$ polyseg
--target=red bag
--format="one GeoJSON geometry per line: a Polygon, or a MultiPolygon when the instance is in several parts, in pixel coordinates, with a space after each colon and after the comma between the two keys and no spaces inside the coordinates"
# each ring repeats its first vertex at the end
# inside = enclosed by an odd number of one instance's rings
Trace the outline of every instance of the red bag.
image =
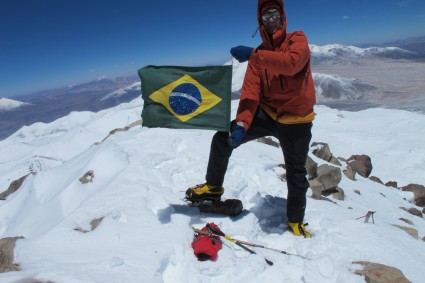
{"type": "MultiPolygon", "coordinates": [[[[222,243],[219,237],[212,235],[210,236],[198,234],[196,235],[192,243],[192,247],[195,255],[200,261],[211,260],[215,261],[218,256],[218,252],[222,247],[222,243]]],[[[201,230],[208,233],[208,228],[204,226],[201,230]]],[[[210,225],[218,229],[217,225],[212,222],[211,221],[210,225]]]]}

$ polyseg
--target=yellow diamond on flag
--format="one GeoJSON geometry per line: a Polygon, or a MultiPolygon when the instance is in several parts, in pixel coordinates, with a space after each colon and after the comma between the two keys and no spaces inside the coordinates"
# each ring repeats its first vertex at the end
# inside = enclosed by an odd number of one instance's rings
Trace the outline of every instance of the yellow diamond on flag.
{"type": "Polygon", "coordinates": [[[210,91],[189,75],[186,74],[179,79],[171,83],[152,93],[149,98],[154,101],[161,104],[168,109],[168,111],[182,122],[186,122],[192,118],[212,108],[219,103],[222,99],[210,91]]]}

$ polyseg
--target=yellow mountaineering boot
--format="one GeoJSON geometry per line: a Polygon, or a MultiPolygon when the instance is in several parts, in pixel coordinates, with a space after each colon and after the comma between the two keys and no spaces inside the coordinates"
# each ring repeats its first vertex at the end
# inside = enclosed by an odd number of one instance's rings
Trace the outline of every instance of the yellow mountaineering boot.
{"type": "Polygon", "coordinates": [[[224,192],[224,188],[219,186],[213,186],[206,183],[202,184],[199,184],[195,186],[188,189],[187,188],[186,194],[186,198],[188,201],[195,202],[201,202],[205,200],[217,201],[221,201],[221,197],[224,192]]]}
{"type": "Polygon", "coordinates": [[[308,223],[303,224],[299,222],[294,223],[290,222],[288,222],[288,224],[289,228],[294,235],[299,236],[303,236],[306,238],[310,238],[311,236],[310,232],[307,231],[305,227],[306,225],[307,227],[308,223]]]}

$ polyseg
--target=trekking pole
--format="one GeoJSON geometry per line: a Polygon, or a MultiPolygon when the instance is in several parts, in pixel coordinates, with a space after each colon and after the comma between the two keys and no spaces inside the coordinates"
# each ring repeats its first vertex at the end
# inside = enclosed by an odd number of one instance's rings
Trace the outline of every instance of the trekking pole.
{"type": "MultiPolygon", "coordinates": [[[[263,245],[247,242],[231,238],[230,236],[226,235],[224,237],[229,240],[231,241],[235,241],[245,245],[271,250],[277,252],[290,256],[296,256],[307,260],[311,260],[310,259],[303,256],[291,253],[286,252],[286,251],[268,247],[263,245]]],[[[215,228],[208,224],[207,223],[207,228],[214,234],[219,235],[220,232],[224,234],[222,231],[215,228]]]]}
{"type": "MultiPolygon", "coordinates": [[[[217,236],[221,236],[237,245],[247,251],[252,254],[257,254],[256,252],[243,245],[241,242],[226,235],[220,230],[214,229],[211,225],[207,224],[208,231],[203,231],[199,229],[197,229],[193,227],[192,228],[194,231],[195,232],[202,235],[210,236],[213,234],[217,236]]],[[[266,258],[264,258],[267,264],[271,265],[275,264],[273,262],[266,258]]]]}
{"type": "Polygon", "coordinates": [[[307,260],[311,260],[310,259],[300,255],[286,252],[286,251],[273,248],[272,248],[262,245],[251,243],[234,239],[240,243],[250,246],[255,247],[271,250],[276,252],[284,254],[290,256],[296,256],[307,260]]]}

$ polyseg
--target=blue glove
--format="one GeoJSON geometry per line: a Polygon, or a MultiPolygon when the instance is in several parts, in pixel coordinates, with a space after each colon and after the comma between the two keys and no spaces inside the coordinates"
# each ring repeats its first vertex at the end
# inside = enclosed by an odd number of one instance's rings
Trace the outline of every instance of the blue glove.
{"type": "Polygon", "coordinates": [[[241,46],[239,46],[231,48],[230,52],[233,57],[237,59],[240,63],[248,61],[251,55],[253,48],[239,45],[241,46]]]}
{"type": "Polygon", "coordinates": [[[242,142],[243,139],[245,135],[245,131],[244,127],[240,126],[241,125],[236,125],[231,131],[229,135],[228,143],[230,147],[235,148],[239,146],[242,142]]]}

